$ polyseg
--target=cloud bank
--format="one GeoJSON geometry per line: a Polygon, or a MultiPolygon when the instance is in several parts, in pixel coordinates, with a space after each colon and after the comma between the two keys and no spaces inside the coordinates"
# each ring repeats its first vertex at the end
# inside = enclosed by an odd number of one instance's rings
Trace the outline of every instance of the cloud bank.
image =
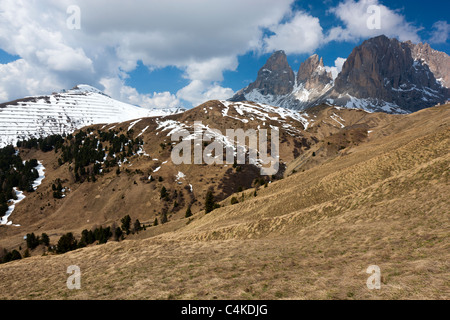
{"type": "Polygon", "coordinates": [[[333,14],[342,21],[343,26],[338,26],[331,29],[326,37],[326,41],[352,41],[364,38],[368,38],[384,34],[389,37],[393,37],[397,38],[401,41],[405,41],[410,40],[414,42],[419,42],[420,40],[418,33],[421,29],[414,26],[406,21],[405,17],[396,11],[390,9],[382,4],[377,0],[362,0],[358,1],[352,0],[347,0],[342,2],[336,7],[328,11],[333,14]]]}
{"type": "MultiPolygon", "coordinates": [[[[213,6],[210,0],[136,0],[132,1],[110,0],[44,0],[36,1],[14,0],[1,0],[0,5],[0,48],[10,54],[20,56],[18,60],[5,64],[0,64],[0,101],[5,101],[29,95],[44,94],[81,83],[88,83],[101,89],[111,96],[122,101],[150,108],[181,106],[186,103],[196,105],[208,99],[223,99],[233,95],[233,89],[221,86],[224,71],[237,71],[239,56],[251,52],[269,53],[282,48],[288,54],[312,53],[319,48],[333,41],[353,41],[381,34],[405,40],[419,41],[419,29],[408,23],[402,14],[390,9],[375,0],[345,0],[328,11],[341,23],[324,31],[319,19],[305,11],[292,10],[294,0],[215,0],[213,6]],[[183,77],[189,81],[188,85],[176,92],[156,92],[144,95],[126,84],[127,74],[135,69],[140,61],[151,70],[173,66],[183,71],[183,77]],[[368,9],[372,4],[380,8],[381,27],[377,29],[367,29],[368,9]],[[74,18],[66,10],[73,5],[80,9],[80,29],[69,29],[67,21],[74,18]]],[[[435,24],[431,40],[437,43],[447,42],[449,27],[445,21],[440,21],[435,24]]],[[[344,59],[338,58],[335,66],[328,69],[335,75],[341,70],[344,59]]]]}

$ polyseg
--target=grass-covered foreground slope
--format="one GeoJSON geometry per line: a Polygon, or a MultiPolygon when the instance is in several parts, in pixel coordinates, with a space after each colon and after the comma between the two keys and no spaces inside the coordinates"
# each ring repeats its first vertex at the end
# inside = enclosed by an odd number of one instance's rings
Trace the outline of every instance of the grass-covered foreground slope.
{"type": "Polygon", "coordinates": [[[448,299],[450,284],[450,214],[449,188],[450,107],[442,106],[421,111],[411,115],[398,117],[373,129],[367,141],[349,148],[338,156],[304,169],[300,166],[294,174],[259,189],[256,195],[250,190],[234,195],[240,202],[231,206],[231,197],[221,202],[225,206],[205,215],[202,211],[195,214],[192,221],[177,220],[158,227],[133,239],[80,249],[61,255],[33,257],[0,265],[0,299],[266,299],[448,299]],[[67,290],[67,267],[71,265],[79,265],[82,273],[80,290],[67,290]],[[369,275],[365,271],[372,264],[381,268],[381,289],[371,291],[365,286],[369,275]]]}

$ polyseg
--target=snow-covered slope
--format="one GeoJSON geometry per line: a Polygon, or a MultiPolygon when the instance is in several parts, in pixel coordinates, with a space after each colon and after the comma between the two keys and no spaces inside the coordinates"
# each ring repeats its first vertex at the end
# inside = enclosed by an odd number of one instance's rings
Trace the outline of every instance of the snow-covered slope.
{"type": "MultiPolygon", "coordinates": [[[[259,129],[276,128],[281,127],[291,135],[296,134],[301,136],[302,131],[306,130],[314,123],[314,119],[305,112],[271,106],[260,103],[248,102],[234,102],[222,100],[209,101],[203,105],[196,107],[202,110],[206,116],[215,109],[220,111],[223,118],[231,118],[239,121],[245,124],[252,124],[259,129]],[[210,102],[210,107],[203,106],[210,102]]],[[[175,120],[171,119],[157,118],[157,135],[161,132],[165,132],[166,136],[170,136],[176,132],[183,130],[193,131],[195,124],[191,125],[185,122],[175,120]]],[[[219,141],[224,141],[226,145],[234,143],[228,143],[226,136],[217,137],[217,132],[212,130],[208,125],[203,125],[200,120],[199,126],[212,137],[218,138],[219,141]]],[[[184,139],[187,140],[194,139],[197,133],[195,133],[184,139]]]]}
{"type": "MultiPolygon", "coordinates": [[[[257,88],[247,93],[242,93],[244,98],[243,101],[251,101],[284,108],[298,110],[305,110],[316,105],[326,102],[323,98],[332,88],[332,83],[328,84],[323,87],[307,89],[303,84],[298,84],[296,83],[292,92],[285,95],[273,95],[269,94],[263,95],[257,88]]],[[[229,101],[236,101],[232,99],[229,101]]]]}
{"type": "Polygon", "coordinates": [[[82,127],[94,124],[122,122],[145,117],[163,116],[183,111],[179,109],[147,109],[120,102],[115,100],[93,87],[86,85],[79,85],[70,90],[45,96],[37,96],[0,104],[0,148],[10,144],[15,144],[18,140],[57,134],[69,133],[82,127]]]}

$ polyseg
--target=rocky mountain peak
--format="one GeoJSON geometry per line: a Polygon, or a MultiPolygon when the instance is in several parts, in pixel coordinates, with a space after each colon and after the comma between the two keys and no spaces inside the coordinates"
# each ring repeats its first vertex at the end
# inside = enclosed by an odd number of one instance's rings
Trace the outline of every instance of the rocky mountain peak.
{"type": "Polygon", "coordinates": [[[434,106],[450,99],[450,57],[445,53],[434,50],[427,44],[414,44],[410,41],[404,42],[381,35],[367,40],[355,48],[346,60],[340,73],[334,81],[332,76],[324,66],[323,60],[318,55],[314,54],[301,64],[296,79],[287,61],[286,54],[282,51],[275,52],[259,72],[256,81],[236,94],[230,101],[241,101],[248,100],[293,109],[306,109],[323,103],[327,103],[350,108],[358,108],[370,111],[379,111],[391,113],[407,113],[434,106]]]}
{"type": "MultiPolygon", "coordinates": [[[[415,111],[421,108],[432,106],[448,97],[448,90],[441,85],[425,59],[418,60],[414,51],[420,52],[419,48],[409,42],[401,42],[396,39],[390,39],[384,36],[380,36],[366,41],[352,51],[336,80],[334,89],[337,95],[348,94],[356,98],[371,99],[392,103],[410,111],[415,111]]],[[[448,57],[445,53],[442,54],[448,57]]]]}
{"type": "Polygon", "coordinates": [[[297,76],[297,83],[303,85],[307,89],[320,89],[320,90],[328,84],[333,81],[331,73],[326,71],[323,62],[323,58],[319,58],[318,54],[313,54],[315,55],[310,56],[306,61],[301,64],[297,76]]]}
{"type": "Polygon", "coordinates": [[[430,69],[440,83],[448,89],[450,86],[450,56],[443,52],[438,51],[431,48],[429,44],[425,43],[414,44],[410,41],[406,42],[406,43],[410,48],[414,59],[428,65],[430,69]]]}
{"type": "Polygon", "coordinates": [[[288,63],[286,53],[282,50],[273,53],[269,58],[266,63],[263,67],[263,69],[267,69],[273,71],[283,71],[291,69],[288,63]]]}
{"type": "Polygon", "coordinates": [[[288,62],[287,57],[284,51],[277,51],[270,56],[266,63],[259,71],[256,81],[249,85],[245,90],[246,93],[250,92],[256,89],[263,95],[284,95],[292,92],[295,82],[295,75],[288,62]]]}

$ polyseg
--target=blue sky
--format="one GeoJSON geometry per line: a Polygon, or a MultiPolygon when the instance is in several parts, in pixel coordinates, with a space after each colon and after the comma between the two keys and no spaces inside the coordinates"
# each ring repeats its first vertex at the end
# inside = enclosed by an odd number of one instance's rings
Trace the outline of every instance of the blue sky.
{"type": "Polygon", "coordinates": [[[286,50],[291,67],[297,72],[301,62],[315,52],[323,57],[325,65],[339,71],[339,64],[335,65],[336,58],[346,58],[355,46],[374,35],[383,34],[403,40],[429,42],[434,49],[450,53],[448,14],[450,7],[448,1],[436,0],[421,1],[343,0],[306,1],[280,0],[217,0],[213,2],[202,0],[135,1],[131,4],[116,0],[62,0],[58,2],[47,0],[25,6],[15,0],[1,0],[0,8],[0,103],[27,95],[44,94],[85,83],[99,88],[116,99],[145,107],[191,107],[210,99],[225,99],[254,80],[258,71],[274,50],[286,50]],[[369,15],[367,8],[373,4],[380,9],[380,29],[369,30],[366,23],[369,15]],[[79,9],[79,16],[68,8],[74,5],[79,9]],[[79,22],[79,28],[69,28],[69,24],[79,22]]]}

